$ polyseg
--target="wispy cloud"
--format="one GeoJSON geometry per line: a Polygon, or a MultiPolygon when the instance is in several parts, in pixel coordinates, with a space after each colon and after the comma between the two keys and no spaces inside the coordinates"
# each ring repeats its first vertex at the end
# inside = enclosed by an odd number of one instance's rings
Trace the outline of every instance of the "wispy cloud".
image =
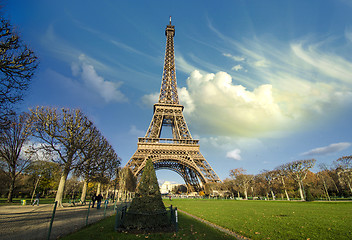
{"type": "Polygon", "coordinates": [[[119,89],[122,83],[121,82],[117,83],[105,80],[102,76],[99,76],[95,69],[94,65],[89,64],[84,55],[80,55],[78,62],[74,62],[71,67],[72,73],[75,76],[79,76],[83,81],[86,87],[87,87],[99,94],[106,102],[116,101],[117,102],[124,102],[128,100],[123,93],[119,89]]]}
{"type": "Polygon", "coordinates": [[[351,146],[351,143],[347,142],[341,142],[339,143],[334,143],[327,146],[316,148],[308,151],[301,154],[303,156],[309,156],[322,155],[326,155],[332,153],[338,152],[343,150],[346,149],[351,146]]]}
{"type": "Polygon", "coordinates": [[[226,158],[228,158],[233,159],[238,161],[242,160],[241,155],[240,157],[241,150],[239,149],[235,149],[226,153],[226,158]]]}
{"type": "Polygon", "coordinates": [[[192,65],[186,61],[182,55],[181,54],[177,54],[175,57],[176,65],[177,66],[177,70],[179,70],[181,71],[189,74],[190,73],[196,69],[198,69],[193,65],[192,65]]]}
{"type": "Polygon", "coordinates": [[[245,58],[241,56],[234,56],[228,53],[223,53],[223,56],[229,57],[230,58],[237,62],[240,62],[245,61],[245,58]]]}
{"type": "Polygon", "coordinates": [[[137,137],[141,137],[145,135],[145,132],[143,130],[137,129],[138,128],[134,125],[131,125],[129,132],[129,134],[139,136],[137,137]]]}

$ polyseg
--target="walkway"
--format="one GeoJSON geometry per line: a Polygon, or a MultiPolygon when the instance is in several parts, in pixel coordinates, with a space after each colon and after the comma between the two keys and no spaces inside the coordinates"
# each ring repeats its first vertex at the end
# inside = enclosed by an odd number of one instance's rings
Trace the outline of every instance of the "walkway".
{"type": "MultiPolygon", "coordinates": [[[[33,206],[29,205],[23,206],[16,205],[4,206],[0,206],[0,235],[2,240],[20,240],[24,239],[28,240],[35,239],[47,239],[50,222],[53,210],[53,204],[43,204],[39,206],[33,206]]],[[[75,231],[85,226],[88,209],[88,206],[82,206],[57,208],[54,220],[50,239],[56,239],[67,234],[75,231]]],[[[88,225],[103,218],[104,214],[104,209],[97,210],[96,208],[90,208],[89,217],[88,225]]],[[[114,214],[113,206],[109,206],[106,216],[114,214]]]]}

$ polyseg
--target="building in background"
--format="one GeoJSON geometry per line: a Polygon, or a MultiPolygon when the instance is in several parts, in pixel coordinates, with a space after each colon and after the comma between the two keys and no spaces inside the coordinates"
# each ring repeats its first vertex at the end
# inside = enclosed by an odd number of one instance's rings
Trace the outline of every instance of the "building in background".
{"type": "Polygon", "coordinates": [[[182,184],[175,184],[168,181],[166,181],[160,186],[160,190],[161,194],[167,194],[171,193],[173,188],[177,187],[182,184]]]}

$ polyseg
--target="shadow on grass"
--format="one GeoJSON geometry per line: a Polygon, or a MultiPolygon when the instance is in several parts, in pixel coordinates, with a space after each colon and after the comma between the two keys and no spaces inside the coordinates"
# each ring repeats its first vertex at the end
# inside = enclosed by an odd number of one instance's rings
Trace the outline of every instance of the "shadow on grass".
{"type": "Polygon", "coordinates": [[[114,232],[114,228],[115,216],[110,217],[103,220],[97,223],[91,225],[78,231],[60,239],[66,240],[87,239],[97,240],[100,239],[127,239],[125,240],[134,239],[151,239],[155,240],[162,239],[187,239],[191,240],[196,239],[202,240],[225,239],[236,239],[232,236],[230,236],[215,229],[186,215],[179,213],[179,231],[176,233],[164,233],[142,234],[134,234],[114,232]]]}

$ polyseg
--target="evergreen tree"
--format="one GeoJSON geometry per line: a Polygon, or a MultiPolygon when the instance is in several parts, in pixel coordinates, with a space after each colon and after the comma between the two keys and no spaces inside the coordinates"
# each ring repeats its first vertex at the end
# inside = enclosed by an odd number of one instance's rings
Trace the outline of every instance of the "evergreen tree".
{"type": "Polygon", "coordinates": [[[128,210],[123,224],[124,228],[134,230],[152,231],[156,231],[161,230],[170,226],[170,222],[168,218],[166,213],[166,209],[162,201],[161,195],[155,171],[151,159],[148,159],[145,166],[139,183],[137,187],[136,193],[136,197],[132,201],[130,208],[128,210]]]}

